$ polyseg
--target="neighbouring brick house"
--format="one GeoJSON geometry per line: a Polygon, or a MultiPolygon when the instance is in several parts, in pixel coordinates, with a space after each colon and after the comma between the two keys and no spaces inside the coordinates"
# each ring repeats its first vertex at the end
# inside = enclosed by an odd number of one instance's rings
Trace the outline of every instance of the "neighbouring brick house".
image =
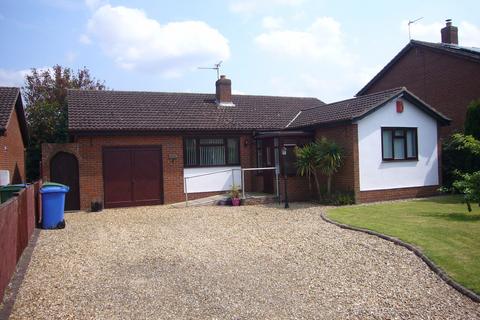
{"type": "Polygon", "coordinates": [[[9,183],[20,183],[25,181],[25,149],[28,143],[28,134],[23,105],[19,88],[9,87],[0,87],[0,168],[3,176],[7,179],[9,183]]]}
{"type": "Polygon", "coordinates": [[[473,100],[480,98],[480,48],[467,47],[458,45],[458,30],[448,19],[446,25],[441,31],[441,43],[434,43],[412,40],[369,82],[358,92],[357,96],[381,91],[397,87],[405,87],[429,104],[453,120],[451,126],[442,128],[440,137],[445,137],[454,132],[463,130],[467,105],[473,100]]]}
{"type": "Polygon", "coordinates": [[[230,189],[232,184],[242,184],[241,168],[277,168],[255,171],[245,175],[244,184],[246,190],[270,193],[277,192],[275,172],[288,174],[289,196],[290,200],[304,200],[310,197],[306,178],[296,176],[294,148],[324,136],[338,142],[345,149],[345,163],[334,179],[334,188],[354,192],[359,202],[432,194],[439,185],[437,131],[440,126],[448,124],[449,120],[402,87],[396,89],[330,104],[326,104],[315,98],[231,95],[231,80],[222,76],[216,83],[216,94],[70,90],[68,94],[69,131],[72,137],[72,144],[45,144],[42,148],[43,179],[48,180],[55,176],[62,182],[79,186],[77,208],[88,209],[92,201],[103,201],[106,207],[111,207],[183,202],[187,190],[190,199],[218,193],[230,189]],[[280,153],[283,148],[286,152],[285,157],[280,153]]]}

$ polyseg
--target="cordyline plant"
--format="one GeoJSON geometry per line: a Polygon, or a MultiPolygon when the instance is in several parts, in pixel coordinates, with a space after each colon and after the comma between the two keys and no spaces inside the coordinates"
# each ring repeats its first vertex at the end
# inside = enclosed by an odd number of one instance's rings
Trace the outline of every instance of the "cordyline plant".
{"type": "Polygon", "coordinates": [[[313,176],[316,186],[319,198],[321,198],[321,192],[318,173],[322,174],[327,177],[327,194],[331,195],[331,183],[333,174],[337,172],[342,163],[343,157],[343,152],[340,146],[338,146],[335,142],[327,140],[324,136],[322,138],[301,148],[296,148],[297,163],[296,161],[297,171],[300,176],[307,176],[308,178],[310,191],[311,189],[311,177],[313,176]]]}
{"type": "Polygon", "coordinates": [[[468,211],[472,212],[471,203],[477,203],[480,207],[480,170],[471,174],[467,173],[463,174],[459,174],[460,177],[461,178],[453,182],[453,187],[455,188],[464,195],[464,200],[467,206],[468,211]]]}

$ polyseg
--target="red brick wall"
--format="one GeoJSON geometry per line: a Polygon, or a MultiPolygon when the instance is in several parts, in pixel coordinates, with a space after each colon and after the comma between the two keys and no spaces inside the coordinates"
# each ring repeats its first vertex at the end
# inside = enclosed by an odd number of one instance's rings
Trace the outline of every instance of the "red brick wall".
{"type": "Polygon", "coordinates": [[[444,137],[455,131],[463,130],[467,106],[472,100],[480,98],[480,64],[450,55],[436,52],[423,48],[412,48],[378,80],[367,90],[365,94],[376,92],[396,87],[403,86],[435,108],[453,120],[451,125],[441,129],[441,136],[444,137]]]}
{"type": "Polygon", "coordinates": [[[360,203],[392,200],[413,198],[420,197],[426,197],[435,195],[439,194],[437,190],[438,190],[439,186],[428,186],[426,187],[421,187],[403,188],[382,190],[360,191],[357,197],[357,202],[360,203]]]}
{"type": "Polygon", "coordinates": [[[11,116],[11,118],[4,135],[0,137],[0,170],[9,170],[11,180],[13,179],[16,166],[18,166],[18,171],[20,175],[20,180],[25,182],[25,160],[24,145],[16,111],[14,110],[11,116]]]}
{"type": "MultiPolygon", "coordinates": [[[[173,136],[167,136],[159,135],[157,136],[108,136],[78,137],[77,142],[68,144],[44,144],[42,147],[42,177],[45,181],[49,180],[50,172],[49,164],[51,159],[57,152],[62,151],[69,152],[77,156],[79,163],[79,167],[80,177],[79,181],[80,187],[80,203],[81,209],[89,209],[92,200],[103,200],[103,183],[102,150],[102,146],[115,146],[162,145],[163,167],[164,197],[164,203],[173,203],[185,201],[185,197],[183,185],[183,139],[181,135],[173,136]],[[177,155],[177,159],[174,161],[168,159],[171,154],[177,155]]],[[[247,136],[240,136],[240,158],[242,167],[251,167],[251,152],[250,147],[252,139],[247,136]]],[[[214,192],[213,193],[191,194],[188,198],[193,199],[203,196],[218,194],[214,192]]],[[[246,186],[252,185],[251,177],[246,176],[246,186]]]]}

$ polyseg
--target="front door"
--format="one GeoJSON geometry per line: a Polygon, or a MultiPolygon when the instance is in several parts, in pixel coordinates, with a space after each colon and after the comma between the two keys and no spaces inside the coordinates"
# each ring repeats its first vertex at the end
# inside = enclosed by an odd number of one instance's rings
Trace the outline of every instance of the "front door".
{"type": "MultiPolygon", "coordinates": [[[[263,167],[275,167],[274,146],[273,139],[265,139],[263,142],[263,157],[264,162],[263,167]]],[[[264,188],[263,192],[268,193],[274,193],[274,184],[275,170],[263,170],[264,188]]]]}

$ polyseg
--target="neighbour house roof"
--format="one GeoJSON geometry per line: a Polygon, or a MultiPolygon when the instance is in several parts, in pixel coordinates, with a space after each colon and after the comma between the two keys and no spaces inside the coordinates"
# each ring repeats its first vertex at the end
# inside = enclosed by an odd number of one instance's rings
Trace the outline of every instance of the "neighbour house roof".
{"type": "Polygon", "coordinates": [[[105,132],[122,132],[194,130],[270,130],[283,129],[301,110],[324,105],[323,101],[313,98],[242,95],[232,95],[234,107],[218,107],[215,101],[215,94],[179,93],[144,92],[68,90],[68,107],[69,129],[72,133],[105,132]]]}
{"type": "Polygon", "coordinates": [[[444,43],[434,43],[415,40],[411,40],[389,63],[362,88],[357,94],[357,96],[364,94],[375,83],[398,61],[411,49],[417,47],[429,49],[437,52],[454,56],[460,58],[466,59],[475,62],[480,63],[480,48],[460,46],[459,45],[444,43]]]}
{"type": "Polygon", "coordinates": [[[19,88],[13,87],[0,87],[0,135],[4,135],[11,120],[14,108],[15,108],[17,115],[23,140],[25,145],[28,143],[28,133],[24,110],[19,88]]]}
{"type": "Polygon", "coordinates": [[[389,101],[395,98],[401,97],[414,104],[430,115],[435,118],[442,124],[448,124],[451,120],[427,104],[403,87],[383,91],[329,104],[304,110],[289,124],[288,128],[299,128],[312,127],[323,124],[328,124],[342,122],[349,122],[361,119],[382,106],[389,101]]]}

